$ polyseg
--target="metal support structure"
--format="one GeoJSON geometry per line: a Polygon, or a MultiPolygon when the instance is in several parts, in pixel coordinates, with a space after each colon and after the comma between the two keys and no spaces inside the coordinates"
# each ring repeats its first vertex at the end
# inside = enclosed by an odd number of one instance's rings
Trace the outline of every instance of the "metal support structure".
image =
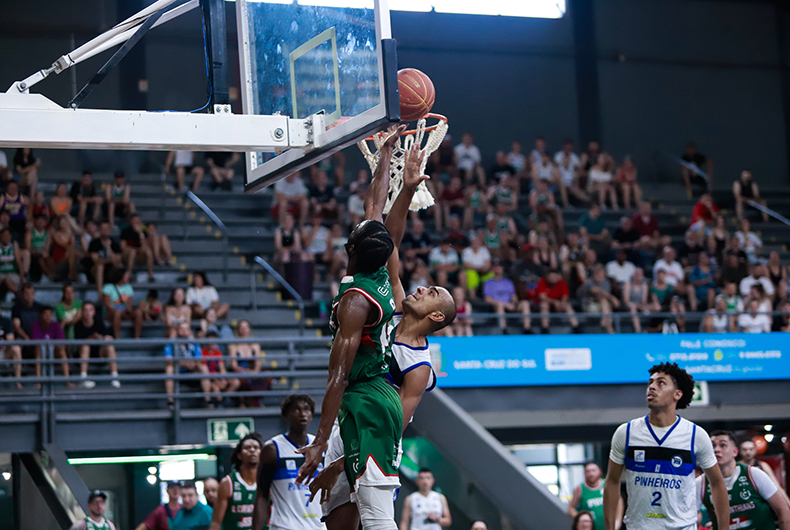
{"type": "Polygon", "coordinates": [[[775,3],[775,14],[777,41],[777,48],[780,66],[782,107],[783,118],[785,129],[784,133],[785,139],[785,156],[788,174],[788,181],[790,181],[790,54],[788,54],[788,39],[786,27],[786,21],[789,13],[787,0],[782,0],[775,3]]]}
{"type": "Polygon", "coordinates": [[[602,134],[598,70],[597,46],[595,34],[594,0],[571,0],[571,18],[573,27],[577,106],[579,119],[579,134],[583,150],[590,141],[601,141],[602,134]]]}
{"type": "Polygon", "coordinates": [[[22,486],[21,482],[22,464],[20,456],[17,454],[11,454],[12,474],[12,486],[13,508],[13,526],[14,530],[21,530],[22,528],[21,520],[22,514],[22,504],[21,500],[22,496],[22,486]]]}
{"type": "Polygon", "coordinates": [[[20,459],[46,503],[60,528],[70,528],[74,521],[74,516],[61,501],[55,486],[42,465],[33,453],[20,454],[20,459]]]}
{"type": "Polygon", "coordinates": [[[206,35],[207,52],[209,63],[209,97],[211,98],[209,108],[213,110],[215,105],[229,105],[227,62],[228,58],[227,49],[225,0],[200,0],[200,6],[203,13],[206,35]]]}

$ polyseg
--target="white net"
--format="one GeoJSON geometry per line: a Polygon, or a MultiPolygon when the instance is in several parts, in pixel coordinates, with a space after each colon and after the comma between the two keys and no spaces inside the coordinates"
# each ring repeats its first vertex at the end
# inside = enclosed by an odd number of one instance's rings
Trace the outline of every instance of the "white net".
{"type": "MultiPolygon", "coordinates": [[[[424,174],[428,160],[432,153],[436,151],[446,135],[449,126],[445,117],[438,115],[428,115],[418,121],[417,127],[413,133],[401,135],[393,150],[391,161],[390,180],[388,196],[384,209],[384,213],[388,213],[402,186],[406,152],[416,143],[424,146],[421,150],[425,152],[420,169],[420,173],[424,174]],[[426,127],[426,117],[435,118],[439,120],[435,127],[426,127]]],[[[375,134],[371,139],[361,141],[358,145],[374,174],[381,155],[379,150],[385,139],[387,132],[375,134]],[[368,142],[373,141],[373,151],[368,142]]],[[[410,206],[410,210],[417,211],[432,206],[435,202],[424,181],[419,184],[410,206]]]]}

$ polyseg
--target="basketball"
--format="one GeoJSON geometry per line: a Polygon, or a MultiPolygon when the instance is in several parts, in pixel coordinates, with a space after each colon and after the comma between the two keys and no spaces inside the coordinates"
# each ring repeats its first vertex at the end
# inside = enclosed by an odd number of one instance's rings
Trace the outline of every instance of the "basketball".
{"type": "Polygon", "coordinates": [[[420,119],[431,110],[435,100],[435,91],[434,86],[430,78],[424,73],[419,70],[411,68],[407,68],[399,71],[398,76],[400,107],[402,121],[414,121],[420,119]]]}

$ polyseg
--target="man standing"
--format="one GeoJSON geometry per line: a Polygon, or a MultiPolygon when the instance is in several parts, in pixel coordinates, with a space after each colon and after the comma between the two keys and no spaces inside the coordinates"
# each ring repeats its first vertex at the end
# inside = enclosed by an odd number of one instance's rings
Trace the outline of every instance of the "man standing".
{"type": "Polygon", "coordinates": [[[170,530],[208,530],[212,522],[213,509],[200,502],[194,482],[188,481],[181,487],[181,495],[183,504],[182,508],[175,516],[170,525],[170,530]]]}
{"type": "Polygon", "coordinates": [[[400,524],[400,530],[439,530],[443,527],[448,527],[452,525],[452,520],[446,496],[432,490],[435,481],[432,470],[425,468],[419,470],[416,482],[418,491],[408,496],[404,502],[400,524]]]}
{"type": "Polygon", "coordinates": [[[619,426],[612,439],[608,470],[604,488],[604,517],[606,530],[615,530],[620,496],[620,483],[623,473],[627,490],[628,504],[624,522],[630,530],[664,529],[695,530],[697,523],[697,506],[694,470],[697,466],[701,467],[710,485],[715,514],[720,528],[729,528],[729,505],[725,483],[717,463],[709,436],[702,428],[676,415],[676,410],[685,408],[691,403],[695,380],[675,363],[661,363],[650,368],[651,375],[646,391],[649,414],[619,426]]]}
{"type": "MultiPolygon", "coordinates": [[[[308,486],[296,485],[297,471],[306,458],[295,451],[314,442],[315,436],[308,434],[307,429],[312,420],[316,403],[307,395],[292,394],[286,397],[281,406],[281,415],[289,426],[288,432],[274,437],[265,443],[260,455],[260,463],[257,467],[257,492],[254,496],[251,529],[261,530],[267,522],[271,530],[317,530],[321,528],[321,508],[318,499],[310,503],[308,486]]],[[[222,530],[232,530],[225,523],[222,530]]]]}
{"type": "Polygon", "coordinates": [[[575,517],[581,511],[588,511],[593,515],[594,530],[603,530],[604,525],[603,500],[603,491],[604,481],[601,468],[595,462],[587,462],[584,467],[585,481],[575,487],[572,499],[568,506],[568,513],[571,517],[575,517]]]}
{"type": "MultiPolygon", "coordinates": [[[[735,462],[739,451],[735,437],[731,431],[715,431],[710,433],[715,455],[726,485],[730,500],[729,521],[729,528],[744,530],[790,530],[790,508],[774,483],[768,475],[759,468],[735,462]]],[[[696,478],[698,507],[704,504],[709,513],[713,513],[714,505],[711,499],[711,489],[704,476],[696,478]]],[[[718,518],[711,518],[713,530],[720,530],[718,518]]]]}
{"type": "Polygon", "coordinates": [[[104,517],[107,495],[99,490],[93,490],[88,497],[88,516],[75,522],[70,528],[70,530],[115,530],[115,525],[104,517]]]}
{"type": "Polygon", "coordinates": [[[206,499],[207,505],[214,508],[218,495],[219,483],[214,477],[209,477],[203,480],[203,492],[206,499]]]}
{"type": "MultiPolygon", "coordinates": [[[[263,441],[258,433],[250,433],[241,439],[231,455],[231,462],[236,471],[223,478],[213,507],[213,512],[210,530],[235,530],[252,528],[254,504],[256,492],[256,481],[260,454],[263,446],[263,441]]],[[[207,480],[204,484],[204,493],[210,505],[209,496],[206,490],[207,480]]]]}
{"type": "Polygon", "coordinates": [[[181,483],[177,481],[168,481],[166,489],[168,495],[169,503],[160,505],[149,514],[145,521],[138,526],[135,530],[170,530],[172,522],[182,507],[178,500],[181,496],[181,483]]]}

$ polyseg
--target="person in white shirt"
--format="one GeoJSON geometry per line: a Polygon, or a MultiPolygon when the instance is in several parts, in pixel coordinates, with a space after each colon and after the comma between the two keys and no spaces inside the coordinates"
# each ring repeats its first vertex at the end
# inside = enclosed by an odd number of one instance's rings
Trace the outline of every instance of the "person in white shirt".
{"type": "Polygon", "coordinates": [[[447,499],[443,494],[433,491],[435,481],[432,470],[425,468],[419,470],[416,482],[418,487],[418,491],[408,496],[404,502],[400,523],[400,530],[439,530],[443,527],[448,527],[452,525],[452,520],[447,499]]]}
{"type": "Polygon", "coordinates": [[[460,266],[460,261],[457,252],[452,248],[449,240],[446,239],[441,242],[439,246],[432,249],[428,256],[428,259],[432,274],[434,274],[438,285],[446,287],[448,282],[457,283],[460,266]]]}
{"type": "Polygon", "coordinates": [[[531,151],[530,156],[530,162],[532,166],[540,164],[543,154],[546,153],[546,140],[542,137],[536,137],[535,142],[535,148],[531,151]]]}
{"type": "Polygon", "coordinates": [[[711,488],[714,513],[720,528],[729,528],[729,502],[724,480],[716,460],[709,436],[702,428],[676,414],[676,410],[686,408],[692,400],[694,385],[693,377],[675,363],[661,363],[650,368],[651,375],[646,391],[649,414],[618,426],[612,440],[607,475],[604,487],[604,512],[605,530],[615,530],[620,494],[621,477],[625,479],[628,501],[624,522],[630,530],[697,530],[697,510],[695,472],[697,465],[702,469],[711,488]]]}
{"type": "Polygon", "coordinates": [[[740,331],[751,333],[771,332],[771,316],[760,312],[760,302],[755,299],[751,299],[747,305],[747,312],[739,315],[737,323],[740,331]]]}
{"type": "Polygon", "coordinates": [[[323,262],[323,257],[327,249],[327,245],[329,237],[329,232],[328,228],[322,225],[322,219],[320,215],[312,215],[310,225],[302,230],[301,237],[304,250],[308,259],[323,262]]]}
{"type": "Polygon", "coordinates": [[[482,234],[478,233],[472,239],[470,247],[465,248],[461,254],[461,258],[464,269],[459,280],[459,284],[467,289],[469,298],[472,300],[476,299],[477,288],[482,282],[484,278],[491,271],[491,263],[492,257],[487,247],[485,246],[482,234]]]}
{"type": "Polygon", "coordinates": [[[365,218],[365,200],[367,199],[369,187],[367,184],[362,184],[357,187],[357,192],[349,196],[347,203],[347,209],[349,216],[351,226],[355,226],[365,218]]]}
{"type": "Polygon", "coordinates": [[[476,177],[482,188],[485,184],[485,176],[481,166],[482,159],[479,148],[473,144],[474,139],[471,134],[465,133],[462,138],[462,143],[456,146],[454,150],[456,157],[456,164],[465,184],[476,177]]]}
{"type": "Polygon", "coordinates": [[[745,297],[749,295],[753,285],[757,284],[761,284],[765,292],[772,298],[775,294],[775,288],[770,279],[766,277],[765,270],[765,266],[760,264],[754,264],[752,267],[751,275],[742,279],[739,285],[740,294],[745,297]]]}
{"type": "Polygon", "coordinates": [[[607,263],[606,268],[606,275],[621,286],[630,282],[636,270],[636,266],[631,262],[626,260],[627,254],[624,249],[618,249],[615,256],[616,259],[607,263]]]}
{"type": "Polygon", "coordinates": [[[190,188],[193,192],[197,191],[205,172],[204,168],[195,164],[193,151],[171,151],[166,160],[164,168],[164,173],[169,174],[172,166],[175,168],[176,182],[176,189],[183,192],[185,176],[188,173],[194,176],[193,182],[190,188]]]}
{"type": "MultiPolygon", "coordinates": [[[[720,430],[711,433],[711,438],[717,462],[721,470],[730,499],[730,515],[729,528],[748,530],[790,530],[790,507],[778,487],[762,469],[736,462],[739,451],[733,432],[720,430]]],[[[709,489],[703,476],[696,478],[698,507],[705,506],[711,508],[709,489]]],[[[720,530],[716,519],[712,519],[712,530],[720,530]]]]}
{"type": "Polygon", "coordinates": [[[582,202],[590,202],[590,198],[585,190],[580,184],[579,180],[580,158],[573,151],[573,144],[571,140],[565,140],[563,143],[563,149],[554,155],[554,161],[557,168],[562,186],[560,188],[561,199],[564,207],[568,207],[568,191],[578,200],[582,202]]]}
{"type": "Polygon", "coordinates": [[[508,154],[508,160],[510,164],[515,170],[519,174],[526,170],[526,158],[522,152],[522,147],[520,142],[514,141],[511,146],[511,150],[508,154]]]}
{"type": "Polygon", "coordinates": [[[278,217],[281,225],[283,223],[285,215],[290,209],[295,218],[299,219],[299,225],[300,229],[305,223],[309,210],[309,204],[307,196],[308,192],[307,188],[302,179],[300,172],[296,172],[276,182],[274,186],[276,200],[272,210],[273,217],[278,217]]]}
{"type": "Polygon", "coordinates": [[[751,231],[750,221],[747,219],[742,219],[740,222],[740,230],[735,232],[734,235],[738,240],[741,248],[746,253],[750,263],[757,262],[759,259],[758,254],[763,250],[763,243],[759,236],[755,232],[751,231]]]}
{"type": "Polygon", "coordinates": [[[230,306],[228,303],[220,303],[217,289],[209,282],[204,272],[200,271],[193,272],[193,281],[191,286],[187,289],[186,296],[186,303],[192,307],[192,319],[203,318],[209,308],[214,308],[219,319],[225,318],[229,312],[230,306]]]}
{"type": "Polygon", "coordinates": [[[697,307],[697,300],[695,290],[685,283],[685,272],[682,265],[676,259],[676,252],[672,247],[666,246],[662,254],[662,258],[656,261],[653,268],[653,275],[656,276],[659,270],[663,270],[666,274],[666,283],[673,286],[678,294],[685,296],[688,300],[692,311],[696,311],[697,307]]]}

